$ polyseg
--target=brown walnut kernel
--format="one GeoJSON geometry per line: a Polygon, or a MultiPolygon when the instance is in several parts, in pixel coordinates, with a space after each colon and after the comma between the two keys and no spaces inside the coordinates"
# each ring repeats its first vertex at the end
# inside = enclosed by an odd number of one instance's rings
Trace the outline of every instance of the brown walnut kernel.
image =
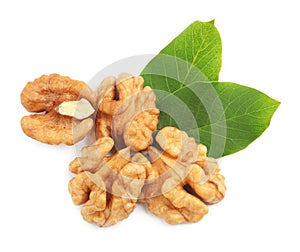
{"type": "Polygon", "coordinates": [[[75,204],[79,205],[84,204],[81,211],[83,218],[90,223],[96,223],[100,226],[110,226],[128,217],[134,209],[146,177],[145,167],[147,164],[141,154],[137,152],[131,159],[129,147],[110,156],[106,156],[111,150],[113,146],[113,140],[108,137],[103,137],[98,139],[95,143],[82,149],[82,157],[76,159],[71,162],[69,167],[71,171],[79,174],[69,182],[69,191],[75,204]]]}
{"type": "Polygon", "coordinates": [[[32,82],[28,82],[21,94],[21,104],[30,112],[45,112],[42,114],[34,114],[22,117],[21,126],[25,134],[32,138],[47,144],[57,144],[64,143],[67,145],[71,145],[83,139],[92,128],[94,123],[93,119],[89,118],[81,121],[67,115],[62,115],[56,112],[56,108],[62,103],[72,101],[76,101],[83,98],[89,102],[94,106],[96,101],[96,97],[94,93],[84,82],[70,79],[69,77],[56,74],[49,75],[43,75],[32,82]]]}
{"type": "MultiPolygon", "coordinates": [[[[211,158],[206,157],[206,149],[201,145],[195,146],[190,138],[190,144],[184,144],[188,141],[186,133],[172,127],[165,127],[157,134],[156,141],[161,144],[162,152],[150,146],[149,153],[152,160],[152,167],[156,172],[156,176],[160,176],[164,177],[161,184],[161,195],[151,197],[146,199],[149,211],[158,216],[164,218],[169,224],[177,224],[187,222],[198,222],[209,211],[205,203],[213,204],[218,202],[223,199],[226,189],[223,176],[219,174],[219,169],[215,160],[211,158]],[[197,156],[191,155],[191,150],[185,148],[198,149],[197,156]],[[180,153],[186,153],[182,156],[180,153]]],[[[143,194],[147,190],[153,189],[143,188],[143,194]]],[[[145,195],[149,194],[149,190],[145,195]]]]}
{"type": "Polygon", "coordinates": [[[103,81],[98,90],[98,110],[96,122],[96,136],[98,137],[109,136],[114,138],[116,142],[115,143],[117,149],[121,149],[130,146],[132,150],[139,151],[147,149],[152,142],[152,134],[156,129],[158,121],[159,110],[155,107],[155,95],[150,87],[143,88],[144,81],[142,77],[137,77],[124,73],[119,75],[118,80],[111,76],[103,81]]]}
{"type": "Polygon", "coordinates": [[[33,114],[28,116],[24,116],[21,120],[21,126],[25,134],[30,137],[44,143],[51,144],[58,144],[63,143],[67,145],[72,145],[77,142],[83,139],[92,128],[93,126],[93,119],[89,118],[82,121],[80,121],[68,116],[64,116],[59,114],[54,111],[51,111],[45,114],[33,114]]]}

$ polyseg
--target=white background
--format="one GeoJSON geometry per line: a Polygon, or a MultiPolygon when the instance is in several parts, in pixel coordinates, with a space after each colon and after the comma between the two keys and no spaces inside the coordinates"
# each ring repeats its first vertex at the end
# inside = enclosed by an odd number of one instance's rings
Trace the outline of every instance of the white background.
{"type": "Polygon", "coordinates": [[[0,185],[0,251],[125,251],[153,251],[160,249],[171,251],[272,251],[300,251],[299,232],[300,221],[299,194],[299,127],[298,76],[300,64],[299,11],[295,1],[161,1],[53,1],[11,1],[0,2],[0,31],[1,129],[0,133],[2,146],[0,185]],[[221,81],[232,81],[259,89],[282,103],[272,120],[271,125],[261,137],[241,152],[221,159],[220,163],[228,189],[224,201],[210,208],[209,214],[199,223],[174,226],[170,226],[146,211],[144,207],[138,207],[129,218],[112,227],[102,229],[83,221],[80,214],[80,208],[73,205],[67,190],[69,177],[68,164],[75,155],[73,147],[43,145],[29,138],[22,133],[19,122],[21,117],[28,112],[20,105],[19,94],[26,83],[41,75],[56,72],[77,79],[87,81],[102,68],[122,58],[145,53],[156,53],[195,20],[207,21],[214,19],[223,41],[223,65],[220,77],[221,81]]]}

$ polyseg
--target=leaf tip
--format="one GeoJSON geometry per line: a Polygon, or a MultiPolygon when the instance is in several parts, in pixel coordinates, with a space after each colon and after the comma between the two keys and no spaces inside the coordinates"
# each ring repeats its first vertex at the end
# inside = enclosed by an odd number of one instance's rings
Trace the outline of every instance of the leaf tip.
{"type": "Polygon", "coordinates": [[[275,109],[274,111],[274,113],[277,109],[281,104],[281,102],[275,99],[271,98],[269,99],[273,99],[272,100],[274,104],[275,109]]]}
{"type": "Polygon", "coordinates": [[[281,105],[281,101],[276,100],[274,99],[277,104],[277,108],[278,107],[281,105]]]}

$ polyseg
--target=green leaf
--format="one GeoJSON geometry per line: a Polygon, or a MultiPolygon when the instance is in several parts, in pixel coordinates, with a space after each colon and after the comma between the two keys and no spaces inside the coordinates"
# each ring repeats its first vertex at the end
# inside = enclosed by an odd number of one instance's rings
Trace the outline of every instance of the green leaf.
{"type": "MultiPolygon", "coordinates": [[[[217,81],[221,67],[222,44],[220,36],[218,31],[214,25],[214,20],[209,22],[205,22],[195,21],[161,51],[160,54],[171,55],[184,60],[188,62],[192,65],[196,67],[211,81],[217,81]]],[[[185,73],[189,74],[188,69],[185,73]]]]}
{"type": "Polygon", "coordinates": [[[242,150],[263,133],[270,123],[271,118],[280,103],[257,90],[244,86],[227,82],[217,82],[221,64],[221,41],[218,32],[212,22],[204,23],[197,21],[191,25],[156,56],[152,59],[142,72],[146,85],[151,86],[156,94],[157,98],[156,103],[161,112],[158,129],[168,126],[174,126],[185,131],[199,143],[205,144],[208,148],[208,154],[213,157],[221,157],[242,150]]]}
{"type": "MultiPolygon", "coordinates": [[[[226,141],[222,155],[215,155],[212,153],[215,157],[223,156],[237,152],[245,148],[263,133],[269,125],[272,117],[274,113],[280,104],[281,103],[271,98],[265,94],[255,89],[233,83],[225,82],[212,84],[220,98],[224,110],[225,118],[220,118],[212,122],[205,123],[201,118],[198,122],[199,128],[198,128],[201,140],[209,146],[213,137],[213,134],[216,134],[216,144],[223,142],[221,138],[225,137],[226,141]],[[225,127],[226,131],[226,135],[220,135],[217,133],[225,133],[218,127],[225,127]],[[215,127],[213,132],[211,126],[215,127]]],[[[211,111],[215,110],[213,101],[211,104],[211,111]]],[[[215,148],[214,151],[220,153],[220,149],[215,148]]]]}

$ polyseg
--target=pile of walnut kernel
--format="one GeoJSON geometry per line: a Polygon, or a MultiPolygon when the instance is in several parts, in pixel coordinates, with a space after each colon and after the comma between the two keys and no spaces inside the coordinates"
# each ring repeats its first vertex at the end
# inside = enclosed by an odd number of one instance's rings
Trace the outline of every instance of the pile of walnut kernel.
{"type": "Polygon", "coordinates": [[[225,190],[224,177],[220,174],[216,160],[207,156],[207,149],[203,144],[198,144],[184,132],[174,127],[166,127],[156,132],[157,128],[159,112],[155,104],[155,95],[149,86],[143,87],[144,81],[142,77],[137,77],[123,73],[117,78],[111,77],[107,78],[100,84],[96,95],[84,82],[73,80],[67,77],[56,74],[44,75],[27,84],[21,94],[21,102],[28,111],[36,113],[22,117],[21,124],[24,133],[30,137],[47,144],[61,144],[72,145],[83,139],[89,134],[93,141],[90,145],[83,147],[81,157],[77,157],[70,163],[69,170],[76,175],[70,180],[68,188],[75,205],[82,205],[81,214],[86,221],[102,226],[110,226],[128,217],[138,203],[147,204],[149,211],[156,215],[165,219],[168,223],[173,224],[199,221],[208,211],[207,205],[217,203],[224,198],[225,190]]]}

